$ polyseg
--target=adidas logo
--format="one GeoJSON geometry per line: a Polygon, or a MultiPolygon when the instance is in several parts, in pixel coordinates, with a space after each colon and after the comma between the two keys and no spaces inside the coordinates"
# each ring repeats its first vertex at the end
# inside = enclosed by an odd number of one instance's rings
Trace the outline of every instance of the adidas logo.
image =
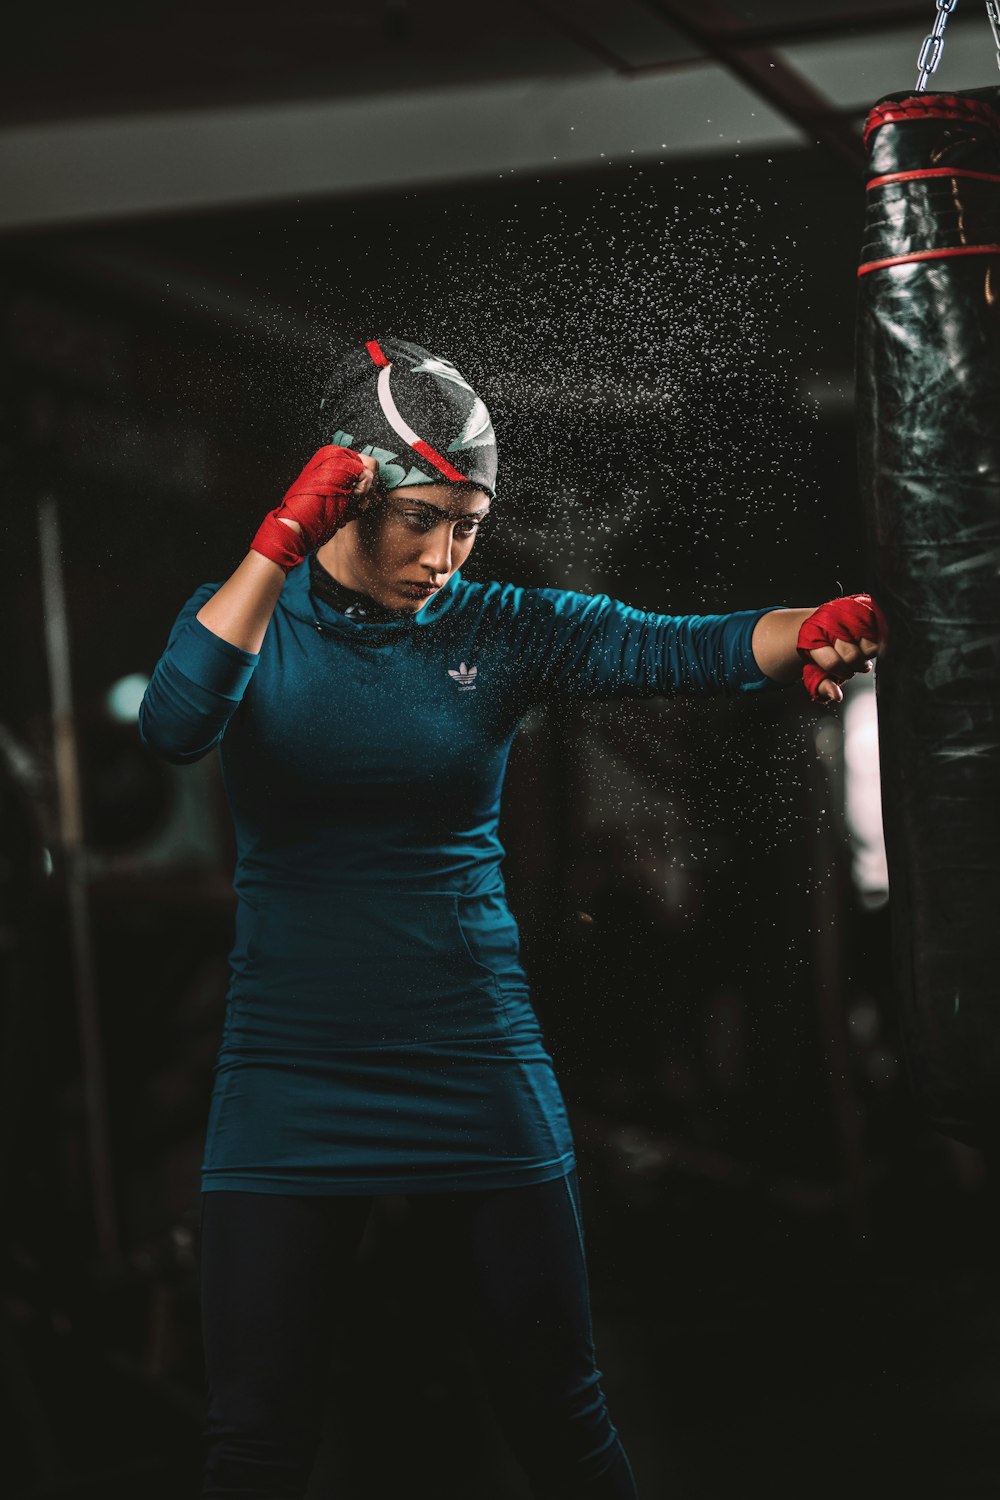
{"type": "Polygon", "coordinates": [[[459,691],[467,691],[475,688],[476,684],[477,667],[473,666],[467,666],[463,660],[458,669],[448,669],[448,675],[453,679],[459,691]]]}

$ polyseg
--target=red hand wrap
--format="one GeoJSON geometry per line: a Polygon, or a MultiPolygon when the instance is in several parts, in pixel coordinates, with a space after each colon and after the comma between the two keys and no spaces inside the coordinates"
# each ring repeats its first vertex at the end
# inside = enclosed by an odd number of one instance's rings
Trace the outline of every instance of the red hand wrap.
{"type": "Polygon", "coordinates": [[[844,640],[858,645],[862,638],[876,642],[886,641],[889,628],[883,612],[868,593],[838,598],[824,603],[801,624],[797,639],[798,653],[804,663],[802,675],[805,687],[814,701],[825,701],[818,691],[820,683],[828,678],[839,683],[854,675],[845,662],[843,676],[824,670],[811,659],[810,651],[825,646],[833,646],[835,640],[844,640]]]}
{"type": "Polygon", "coordinates": [[[341,526],[358,478],[367,468],[357,451],[339,446],[327,445],[319,449],[287,492],[281,504],[266,515],[251,544],[251,550],[256,550],[288,571],[299,563],[308,553],[328,540],[341,526]],[[297,521],[302,529],[300,535],[281,518],[297,521]]]}

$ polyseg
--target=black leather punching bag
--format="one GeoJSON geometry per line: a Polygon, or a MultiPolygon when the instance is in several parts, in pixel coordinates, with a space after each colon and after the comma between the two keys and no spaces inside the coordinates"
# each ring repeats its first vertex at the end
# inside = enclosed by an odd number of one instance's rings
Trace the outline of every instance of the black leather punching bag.
{"type": "Polygon", "coordinates": [[[874,594],[887,616],[890,636],[877,670],[877,699],[896,991],[909,1074],[928,1123],[957,1139],[993,1150],[1000,1144],[1000,87],[951,94],[890,95],[873,109],[865,129],[870,166],[866,232],[859,273],[857,364],[860,475],[874,594]]]}

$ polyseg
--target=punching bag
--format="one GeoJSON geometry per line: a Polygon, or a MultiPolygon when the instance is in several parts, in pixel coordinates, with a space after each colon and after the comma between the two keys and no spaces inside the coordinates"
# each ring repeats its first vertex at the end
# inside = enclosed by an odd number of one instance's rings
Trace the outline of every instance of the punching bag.
{"type": "Polygon", "coordinates": [[[888,643],[876,672],[884,822],[889,874],[894,977],[904,1052],[919,1106],[931,1126],[955,1138],[993,1151],[1000,1143],[1000,87],[957,93],[894,94],[880,101],[869,115],[865,134],[869,163],[866,230],[859,272],[857,391],[860,479],[874,595],[888,619],[888,643]]]}

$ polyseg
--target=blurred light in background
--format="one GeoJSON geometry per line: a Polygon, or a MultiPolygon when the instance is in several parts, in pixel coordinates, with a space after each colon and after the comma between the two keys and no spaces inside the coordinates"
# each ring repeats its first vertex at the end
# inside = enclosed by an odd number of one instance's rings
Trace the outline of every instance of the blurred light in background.
{"type": "Polygon", "coordinates": [[[135,723],[138,719],[139,708],[149,680],[146,676],[140,673],[133,673],[116,680],[106,692],[105,705],[108,715],[118,723],[135,723]]]}
{"type": "Polygon", "coordinates": [[[882,820],[875,679],[873,674],[855,676],[845,697],[844,720],[845,810],[852,851],[852,878],[865,907],[873,909],[884,905],[888,899],[889,886],[882,820]]]}

